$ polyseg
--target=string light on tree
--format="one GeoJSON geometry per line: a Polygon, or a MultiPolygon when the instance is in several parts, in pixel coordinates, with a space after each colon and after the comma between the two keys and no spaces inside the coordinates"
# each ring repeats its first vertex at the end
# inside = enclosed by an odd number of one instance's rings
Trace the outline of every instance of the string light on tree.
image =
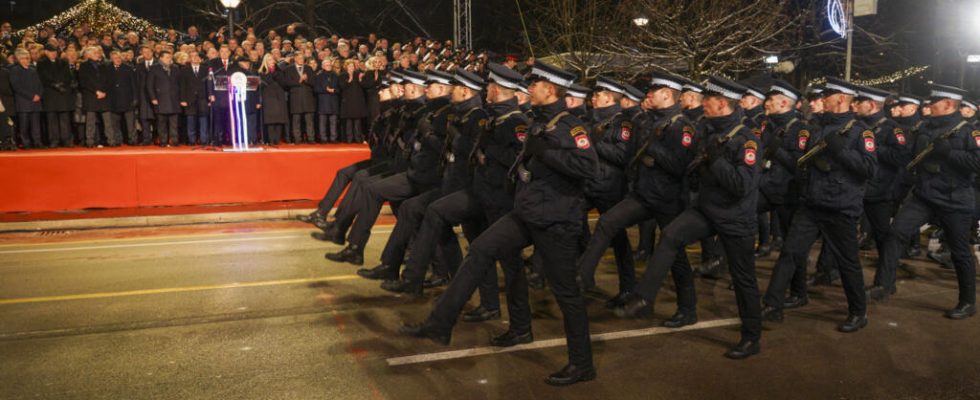
{"type": "MultiPolygon", "coordinates": [[[[921,74],[931,66],[926,65],[921,66],[915,66],[883,76],[865,80],[854,80],[852,83],[863,86],[878,86],[892,83],[921,74]]],[[[811,87],[826,83],[826,78],[819,78],[811,81],[808,86],[811,87]]]]}
{"type": "Polygon", "coordinates": [[[109,34],[118,29],[144,32],[150,28],[158,34],[164,34],[164,30],[143,19],[136,17],[112,4],[107,0],[83,0],[71,8],[45,21],[15,32],[16,36],[20,37],[29,30],[36,32],[46,27],[52,27],[59,33],[69,33],[76,27],[86,23],[91,27],[92,31],[98,34],[109,34]]]}
{"type": "Polygon", "coordinates": [[[828,0],[826,12],[832,30],[843,38],[847,37],[847,16],[845,13],[841,0],[828,0]]]}

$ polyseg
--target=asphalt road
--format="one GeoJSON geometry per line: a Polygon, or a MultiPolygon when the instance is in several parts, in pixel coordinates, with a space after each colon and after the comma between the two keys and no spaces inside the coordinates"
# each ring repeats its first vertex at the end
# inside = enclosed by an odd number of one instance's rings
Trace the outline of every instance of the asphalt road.
{"type": "MultiPolygon", "coordinates": [[[[326,261],[322,253],[338,247],[309,239],[310,228],[299,223],[281,222],[183,227],[10,234],[0,235],[0,399],[529,399],[713,399],[931,399],[980,398],[980,317],[958,322],[945,319],[940,314],[956,302],[954,274],[924,261],[913,261],[921,277],[900,282],[898,295],[885,304],[871,306],[869,327],[851,336],[834,331],[837,322],[846,316],[841,287],[812,289],[810,306],[787,313],[785,323],[766,325],[762,354],[744,361],[727,360],[721,355],[738,337],[737,313],[727,279],[697,281],[700,324],[681,332],[656,328],[675,311],[669,283],[661,294],[653,321],[620,321],[598,302],[590,307],[598,380],[563,389],[546,386],[541,379],[565,364],[560,314],[548,291],[531,291],[536,342],[526,348],[500,353],[486,347],[488,338],[507,329],[504,321],[458,324],[450,347],[398,336],[395,331],[402,322],[423,320],[439,290],[429,292],[423,300],[412,300],[380,290],[375,282],[355,277],[355,267],[326,261]]],[[[377,225],[365,256],[369,264],[376,262],[391,225],[377,225]]],[[[610,252],[599,272],[599,285],[614,292],[616,279],[610,252]]],[[[765,289],[774,257],[758,260],[760,284],[765,289]]],[[[862,253],[868,279],[872,276],[873,253],[862,253]]]]}

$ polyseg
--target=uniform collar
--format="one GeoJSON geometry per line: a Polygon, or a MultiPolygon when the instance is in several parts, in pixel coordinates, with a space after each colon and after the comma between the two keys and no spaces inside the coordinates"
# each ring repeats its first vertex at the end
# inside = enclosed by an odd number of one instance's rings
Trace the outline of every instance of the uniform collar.
{"type": "Polygon", "coordinates": [[[472,97],[462,102],[453,105],[454,110],[458,112],[463,112],[468,111],[472,109],[480,107],[482,103],[480,96],[475,95],[472,97]]]}
{"type": "Polygon", "coordinates": [[[516,97],[513,97],[509,99],[502,102],[494,103],[489,106],[494,115],[498,116],[506,114],[515,110],[519,109],[518,103],[516,97]]]}
{"type": "Polygon", "coordinates": [[[596,121],[601,122],[614,115],[621,112],[621,107],[615,104],[608,107],[602,108],[596,108],[592,110],[594,116],[593,120],[596,121]]]}
{"type": "Polygon", "coordinates": [[[559,100],[547,105],[532,107],[536,119],[545,121],[549,120],[559,113],[565,110],[566,108],[562,101],[559,98],[559,100]]]}

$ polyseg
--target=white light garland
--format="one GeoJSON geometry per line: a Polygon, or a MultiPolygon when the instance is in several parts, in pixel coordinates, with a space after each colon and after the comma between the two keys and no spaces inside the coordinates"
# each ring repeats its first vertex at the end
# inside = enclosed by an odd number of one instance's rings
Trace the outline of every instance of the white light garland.
{"type": "Polygon", "coordinates": [[[847,32],[847,18],[841,0],[828,0],[826,12],[832,29],[842,38],[846,38],[847,32]]]}

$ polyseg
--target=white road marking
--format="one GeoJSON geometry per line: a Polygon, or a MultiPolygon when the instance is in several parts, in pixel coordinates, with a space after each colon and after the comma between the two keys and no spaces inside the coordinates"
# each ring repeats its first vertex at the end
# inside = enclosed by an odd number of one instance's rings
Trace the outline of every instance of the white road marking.
{"type": "MultiPolygon", "coordinates": [[[[308,232],[301,235],[283,235],[252,237],[213,239],[171,241],[140,243],[132,243],[108,245],[81,246],[65,247],[55,247],[35,249],[0,250],[0,255],[7,254],[20,254],[73,251],[101,250],[110,249],[133,248],[161,246],[190,245],[197,244],[247,242],[269,240],[295,239],[300,238],[309,237],[308,232]]],[[[392,233],[391,229],[383,230],[372,230],[372,234],[392,233]]]]}
{"type": "MultiPolygon", "coordinates": [[[[566,345],[566,340],[562,338],[537,341],[527,344],[504,348],[487,346],[467,349],[389,358],[385,360],[389,366],[407,365],[479,356],[562,346],[566,345]]],[[[741,323],[740,319],[736,318],[707,321],[676,329],[661,327],[654,327],[641,329],[593,334],[590,339],[594,342],[598,342],[679,332],[706,329],[736,325],[741,323]]]]}

